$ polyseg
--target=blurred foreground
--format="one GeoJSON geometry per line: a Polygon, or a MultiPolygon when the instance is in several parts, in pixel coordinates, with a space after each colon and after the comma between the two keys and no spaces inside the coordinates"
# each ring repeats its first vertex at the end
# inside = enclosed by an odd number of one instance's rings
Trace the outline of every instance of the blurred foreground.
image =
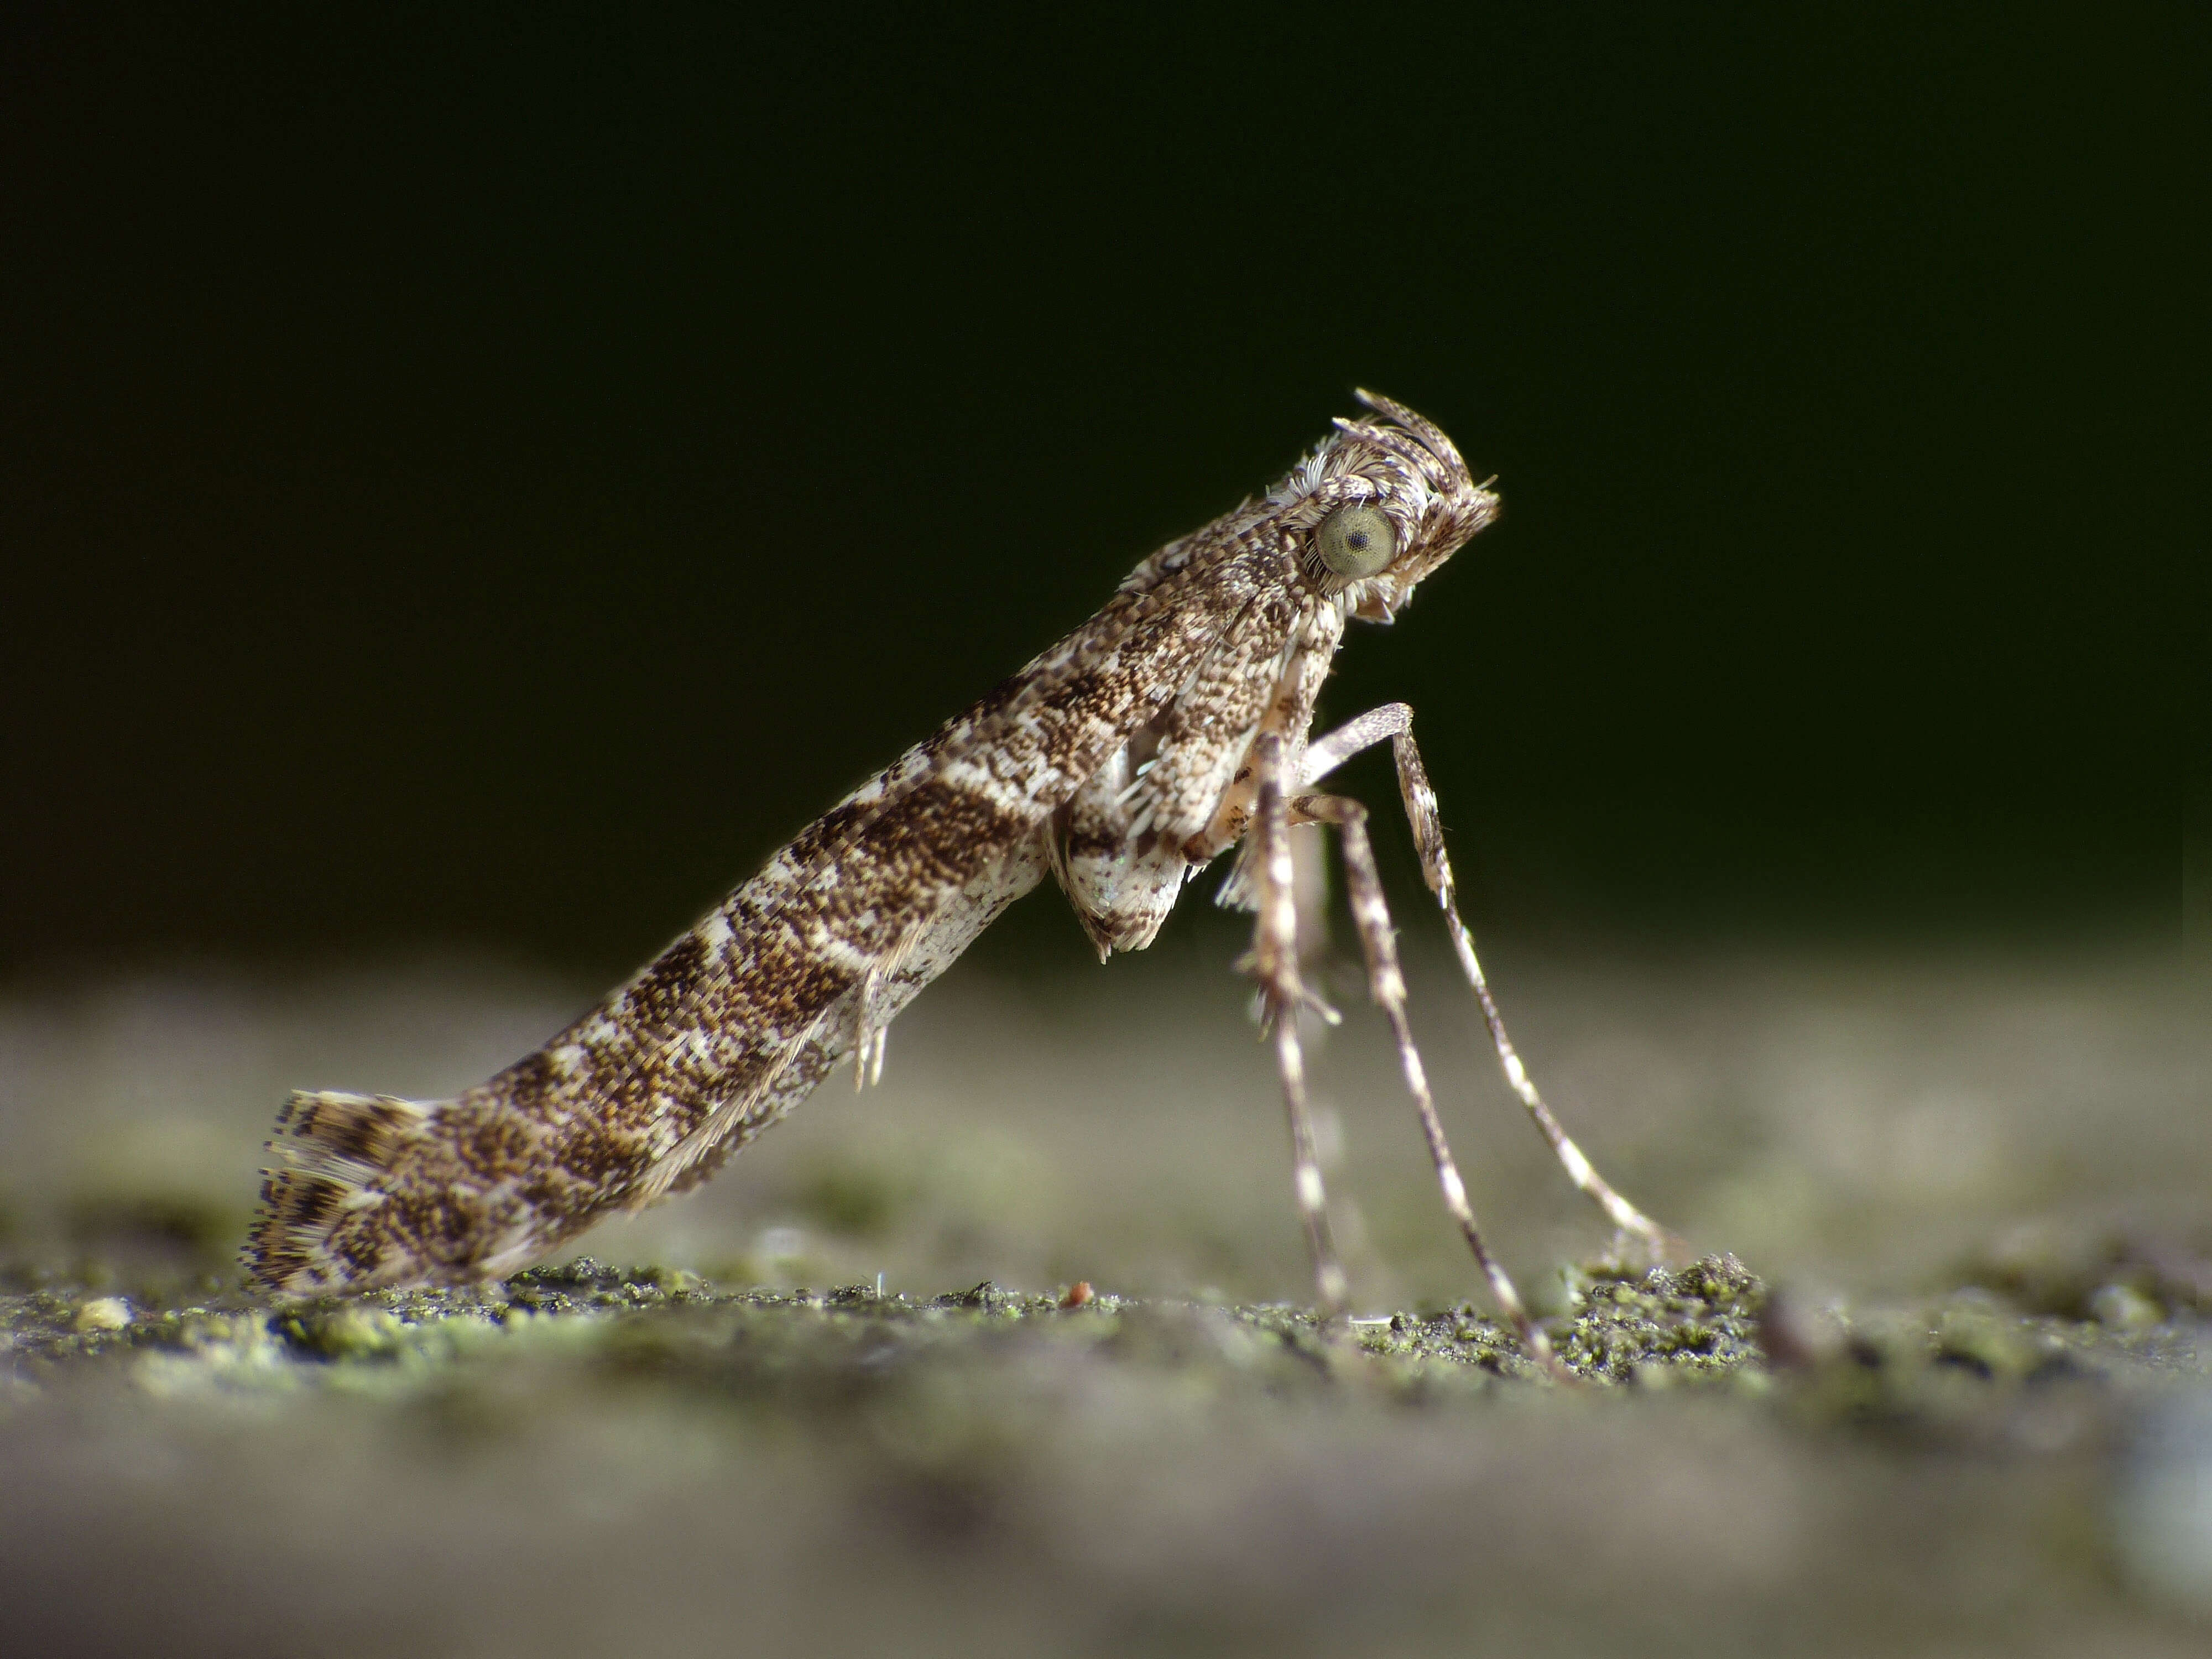
{"type": "MultiPolygon", "coordinates": [[[[2212,1305],[2212,1129],[2202,992],[2149,954],[1492,963],[1508,1017],[1539,1080],[1602,1170],[1703,1251],[1731,1251],[1783,1298],[1667,1304],[1668,1354],[1621,1348],[1615,1388],[1567,1392],[1526,1380],[1480,1320],[1479,1278],[1444,1218],[1388,1050],[1351,980],[1315,1076],[1334,1121],[1332,1191],[1362,1313],[1407,1316],[1331,1340],[1285,1311],[1210,1314],[1203,1305],[1308,1299],[1273,1079],[1231,975],[1164,948],[1157,958],[1037,980],[963,963],[896,1026],[884,1086],[857,1097],[842,1073],[701,1192],[581,1241],[601,1261],[661,1264],[648,1276],[551,1274],[455,1309],[343,1304],[274,1322],[240,1296],[229,1261],[252,1198],[256,1149],[286,1088],[329,1085],[434,1097],[539,1042],[595,993],[447,964],[275,985],[172,976],[0,1005],[0,1204],[13,1334],[0,1337],[0,1617],[47,1650],[416,1652],[1583,1651],[2201,1652],[2212,1620],[2212,1391],[2200,1335],[2212,1305]],[[985,1279],[1047,1298],[924,1304],[985,1279]],[[1105,1293],[1093,1308],[1054,1315],[1048,1297],[1080,1279],[1105,1293]]],[[[1413,961],[1414,1015],[1479,1212],[1532,1298],[1590,1346],[1609,1283],[1560,1274],[1610,1243],[1506,1094],[1448,963],[1413,961]]]]}

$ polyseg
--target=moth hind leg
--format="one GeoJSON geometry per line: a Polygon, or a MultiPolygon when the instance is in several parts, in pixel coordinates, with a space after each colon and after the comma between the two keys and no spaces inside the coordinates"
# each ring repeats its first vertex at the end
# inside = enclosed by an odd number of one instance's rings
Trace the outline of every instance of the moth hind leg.
{"type": "Polygon", "coordinates": [[[1440,810],[1413,735],[1408,717],[1391,736],[1401,792],[1426,881],[1445,917],[1450,939],[1462,970],[1478,1001],[1489,1035],[1507,1080],[1576,1187],[1600,1207],[1620,1231],[1638,1239],[1656,1260],[1687,1259],[1686,1244],[1625,1198],[1600,1175],[1583,1151],[1565,1132],[1538,1091],[1508,1033],[1456,902],[1455,885],[1444,845],[1440,810]]]}
{"type": "Polygon", "coordinates": [[[1383,705],[1353,719],[1308,746],[1300,766],[1297,787],[1307,788],[1358,752],[1388,739],[1392,744],[1401,799],[1420,858],[1424,878],[1443,910],[1461,968],[1477,999],[1490,1037],[1508,1081],[1577,1188],[1593,1200],[1624,1233],[1635,1236],[1657,1260],[1687,1259],[1685,1243],[1638,1209],[1604,1180],[1557,1120],[1530,1078],[1504,1024],[1456,902],[1455,885],[1444,845],[1440,811],[1412,732],[1413,709],[1403,702],[1383,705]]]}

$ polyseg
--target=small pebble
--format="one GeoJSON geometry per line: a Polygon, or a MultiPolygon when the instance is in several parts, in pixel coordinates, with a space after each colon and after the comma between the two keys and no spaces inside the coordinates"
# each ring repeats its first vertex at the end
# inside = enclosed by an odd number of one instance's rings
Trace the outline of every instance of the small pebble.
{"type": "Polygon", "coordinates": [[[125,1328],[132,1322],[132,1310],[127,1300],[118,1297],[105,1297],[88,1301],[79,1311],[74,1322],[75,1328],[80,1332],[114,1331],[125,1328]]]}
{"type": "Polygon", "coordinates": [[[2124,1284],[2109,1284],[2097,1290],[2090,1299],[2091,1310],[2097,1320],[2109,1328],[2118,1330],[2143,1329],[2160,1323],[2166,1316],[2164,1308],[2134,1287],[2124,1284]]]}

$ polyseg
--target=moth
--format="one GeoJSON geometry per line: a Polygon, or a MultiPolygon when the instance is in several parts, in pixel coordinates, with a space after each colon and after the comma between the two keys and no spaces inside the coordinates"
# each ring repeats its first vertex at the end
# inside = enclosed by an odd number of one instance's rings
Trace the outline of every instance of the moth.
{"type": "Polygon", "coordinates": [[[1299,976],[1290,829],[1304,823],[1335,828],[1370,994],[1389,1024],[1444,1199],[1502,1309],[1540,1360],[1550,1351],[1478,1228],[1407,1023],[1406,989],[1361,805],[1316,787],[1354,753],[1389,741],[1422,866],[1509,1081],[1577,1187],[1656,1252],[1668,1236],[1601,1178],[1540,1098],[1507,1036],[1459,910],[1437,809],[1404,703],[1385,705],[1310,740],[1317,695],[1351,622],[1390,623],[1423,580],[1497,516],[1500,501],[1437,427],[1389,398],[1360,392],[1364,416],[1346,419],[1270,490],[1156,552],[1137,567],[1096,616],[848,795],[596,1009],[490,1079],[441,1103],[329,1091],[295,1093],[282,1112],[244,1263],[259,1285],[290,1295],[467,1282],[514,1272],[612,1212],[638,1209],[701,1182],[848,1060],[862,1083],[880,1076],[887,1029],[907,1004],[1010,904],[1051,875],[1103,957],[1148,946],[1189,880],[1233,854],[1220,902],[1255,913],[1254,944],[1238,966],[1255,980],[1285,1096],[1297,1204],[1324,1309],[1341,1312],[1347,1284],[1332,1243],[1304,1074],[1298,1014],[1326,1012],[1299,976]]]}

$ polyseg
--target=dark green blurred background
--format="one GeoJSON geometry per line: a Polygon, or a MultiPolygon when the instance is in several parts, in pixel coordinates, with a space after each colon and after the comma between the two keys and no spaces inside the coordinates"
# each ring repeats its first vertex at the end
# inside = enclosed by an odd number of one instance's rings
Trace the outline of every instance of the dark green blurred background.
{"type": "MultiPolygon", "coordinates": [[[[2202,32],[2182,10],[1849,8],[1776,13],[1261,9],[1083,28],[939,9],[551,16],[544,10],[13,12],[0,41],[6,249],[0,278],[0,544],[7,550],[0,969],[21,975],[150,955],[313,957],[441,941],[613,973],[644,956],[839,793],[1089,613],[1139,556],[1268,482],[1369,384],[1433,415],[1502,487],[1509,512],[1389,633],[1356,633],[1327,712],[1412,700],[1481,914],[1510,927],[1751,931],[2173,926],[2179,894],[2178,562],[2197,526],[2173,481],[2201,416],[2179,246],[2198,209],[2202,32]]],[[[1079,958],[1073,923],[1030,920],[1079,958]]]]}

